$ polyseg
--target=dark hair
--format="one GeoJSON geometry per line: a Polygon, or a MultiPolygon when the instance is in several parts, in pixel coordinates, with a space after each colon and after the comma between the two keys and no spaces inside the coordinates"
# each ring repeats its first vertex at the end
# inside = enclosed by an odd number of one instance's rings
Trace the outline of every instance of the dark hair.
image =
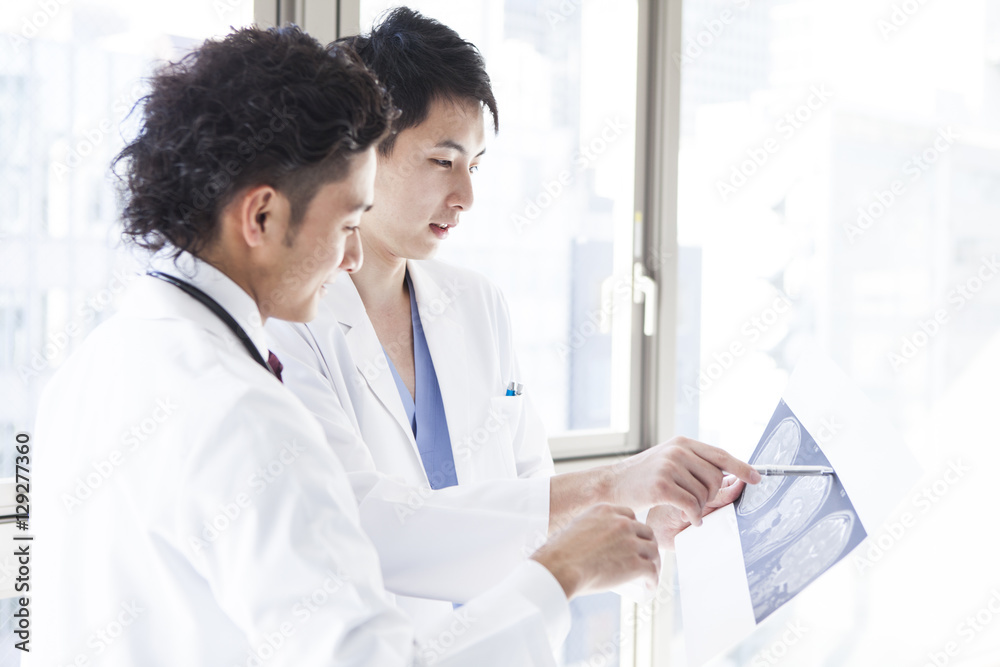
{"type": "Polygon", "coordinates": [[[486,106],[492,114],[495,133],[499,131],[497,105],[482,55],[473,44],[463,39],[452,29],[407,7],[398,7],[384,14],[370,34],[343,38],[333,44],[346,44],[352,47],[388,90],[401,115],[393,124],[392,132],[382,140],[378,150],[384,155],[390,155],[398,132],[417,125],[426,120],[431,102],[436,98],[457,100],[474,100],[486,106]]]}
{"type": "Polygon", "coordinates": [[[151,79],[151,91],[135,105],[143,110],[139,135],[118,154],[111,165],[122,186],[125,240],[155,252],[169,244],[176,249],[174,256],[185,250],[197,254],[217,236],[219,215],[235,194],[247,187],[270,185],[287,197],[291,203],[290,241],[319,186],[346,177],[351,158],[381,140],[394,114],[386,92],[349,47],[327,49],[295,26],[266,29],[240,28],[221,40],[209,40],[179,61],[162,66],[151,79]]]}

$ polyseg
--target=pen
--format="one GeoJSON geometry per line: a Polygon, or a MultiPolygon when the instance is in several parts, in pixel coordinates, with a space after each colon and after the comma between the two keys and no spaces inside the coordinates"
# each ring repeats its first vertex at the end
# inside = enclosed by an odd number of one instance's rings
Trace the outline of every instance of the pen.
{"type": "Polygon", "coordinates": [[[834,468],[826,466],[800,465],[753,465],[754,469],[763,476],[800,476],[831,475],[835,474],[834,468]]]}
{"type": "Polygon", "coordinates": [[[521,395],[523,388],[523,384],[511,381],[508,385],[506,392],[506,396],[512,396],[521,395]]]}

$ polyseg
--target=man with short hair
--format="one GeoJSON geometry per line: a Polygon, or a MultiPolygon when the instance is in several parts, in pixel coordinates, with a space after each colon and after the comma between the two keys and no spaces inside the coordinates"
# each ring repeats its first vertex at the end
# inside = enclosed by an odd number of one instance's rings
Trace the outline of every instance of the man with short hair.
{"type": "Polygon", "coordinates": [[[325,425],[334,423],[328,414],[348,414],[362,439],[350,442],[331,434],[329,440],[348,472],[360,505],[362,524],[379,551],[387,586],[415,619],[432,618],[455,602],[465,602],[518,567],[540,542],[596,503],[611,502],[646,511],[662,546],[670,546],[677,533],[712,510],[735,500],[743,487],[736,477],[754,484],[760,477],[750,466],[718,448],[684,438],[674,438],[612,465],[556,475],[542,424],[532,405],[530,392],[505,391],[511,381],[523,380],[514,348],[511,320],[501,290],[477,272],[432,259],[474,203],[474,173],[485,153],[484,111],[488,111],[494,131],[499,128],[497,106],[481,53],[448,26],[403,6],[386,13],[370,33],[340,40],[354,48],[388,90],[400,112],[393,133],[379,143],[375,188],[377,207],[364,215],[360,232],[365,265],[335,285],[322,300],[315,320],[306,325],[274,322],[268,326],[289,371],[288,386],[325,425]]]}
{"type": "Polygon", "coordinates": [[[576,522],[497,586],[418,635],[384,589],[377,553],[361,527],[350,484],[326,438],[356,440],[347,416],[329,412],[325,431],[282,383],[282,363],[270,350],[262,324],[273,317],[302,322],[312,318],[324,288],[340,271],[354,271],[361,261],[357,232],[361,214],[373,205],[374,145],[386,133],[392,115],[386,94],[349,48],[325,49],[295,27],[269,30],[243,29],[204,46],[154,75],[138,135],[115,160],[125,184],[125,234],[137,245],[155,252],[149,275],[135,280],[118,313],[96,329],[50,381],[40,404],[36,432],[31,591],[31,644],[23,665],[254,665],[516,665],[548,664],[568,625],[567,598],[639,576],[655,581],[659,563],[653,534],[626,509],[604,505],[576,522]]]}

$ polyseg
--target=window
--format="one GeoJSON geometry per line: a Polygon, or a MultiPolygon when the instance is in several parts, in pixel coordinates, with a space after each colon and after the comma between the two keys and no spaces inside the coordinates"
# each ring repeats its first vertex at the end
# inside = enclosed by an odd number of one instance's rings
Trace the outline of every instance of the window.
{"type": "Polygon", "coordinates": [[[1000,648],[994,629],[959,637],[955,628],[988,603],[1000,544],[974,520],[977,497],[969,471],[960,476],[950,466],[998,461],[986,423],[999,357],[1000,290],[994,253],[1000,245],[1000,71],[997,64],[999,3],[909,3],[753,0],[686,0],[683,6],[678,242],[680,246],[678,356],[701,361],[679,367],[677,421],[703,440],[746,455],[752,451],[802,349],[814,344],[826,351],[895,422],[927,470],[890,524],[871,527],[872,538],[729,655],[729,664],[771,664],[764,652],[795,665],[925,664],[953,640],[962,656],[948,655],[949,664],[973,664],[1000,648]],[[787,642],[787,623],[824,629],[787,642]],[[948,586],[922,585],[946,567],[948,586]],[[904,589],[917,591],[922,604],[906,606],[904,589]],[[943,566],[957,543],[962,565],[943,566]],[[909,512],[915,524],[899,533],[900,515],[909,512]]]}

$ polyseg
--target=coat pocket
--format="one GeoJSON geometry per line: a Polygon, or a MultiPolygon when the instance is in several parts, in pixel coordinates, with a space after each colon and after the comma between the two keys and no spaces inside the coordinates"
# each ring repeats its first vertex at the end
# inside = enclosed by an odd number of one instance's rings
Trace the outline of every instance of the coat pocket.
{"type": "Polygon", "coordinates": [[[522,396],[503,397],[491,397],[487,409],[480,413],[473,423],[468,435],[457,444],[453,442],[453,447],[456,463],[465,462],[468,466],[461,466],[469,471],[470,479],[466,481],[496,479],[511,479],[517,477],[514,437],[519,429],[524,408],[522,396]]]}

